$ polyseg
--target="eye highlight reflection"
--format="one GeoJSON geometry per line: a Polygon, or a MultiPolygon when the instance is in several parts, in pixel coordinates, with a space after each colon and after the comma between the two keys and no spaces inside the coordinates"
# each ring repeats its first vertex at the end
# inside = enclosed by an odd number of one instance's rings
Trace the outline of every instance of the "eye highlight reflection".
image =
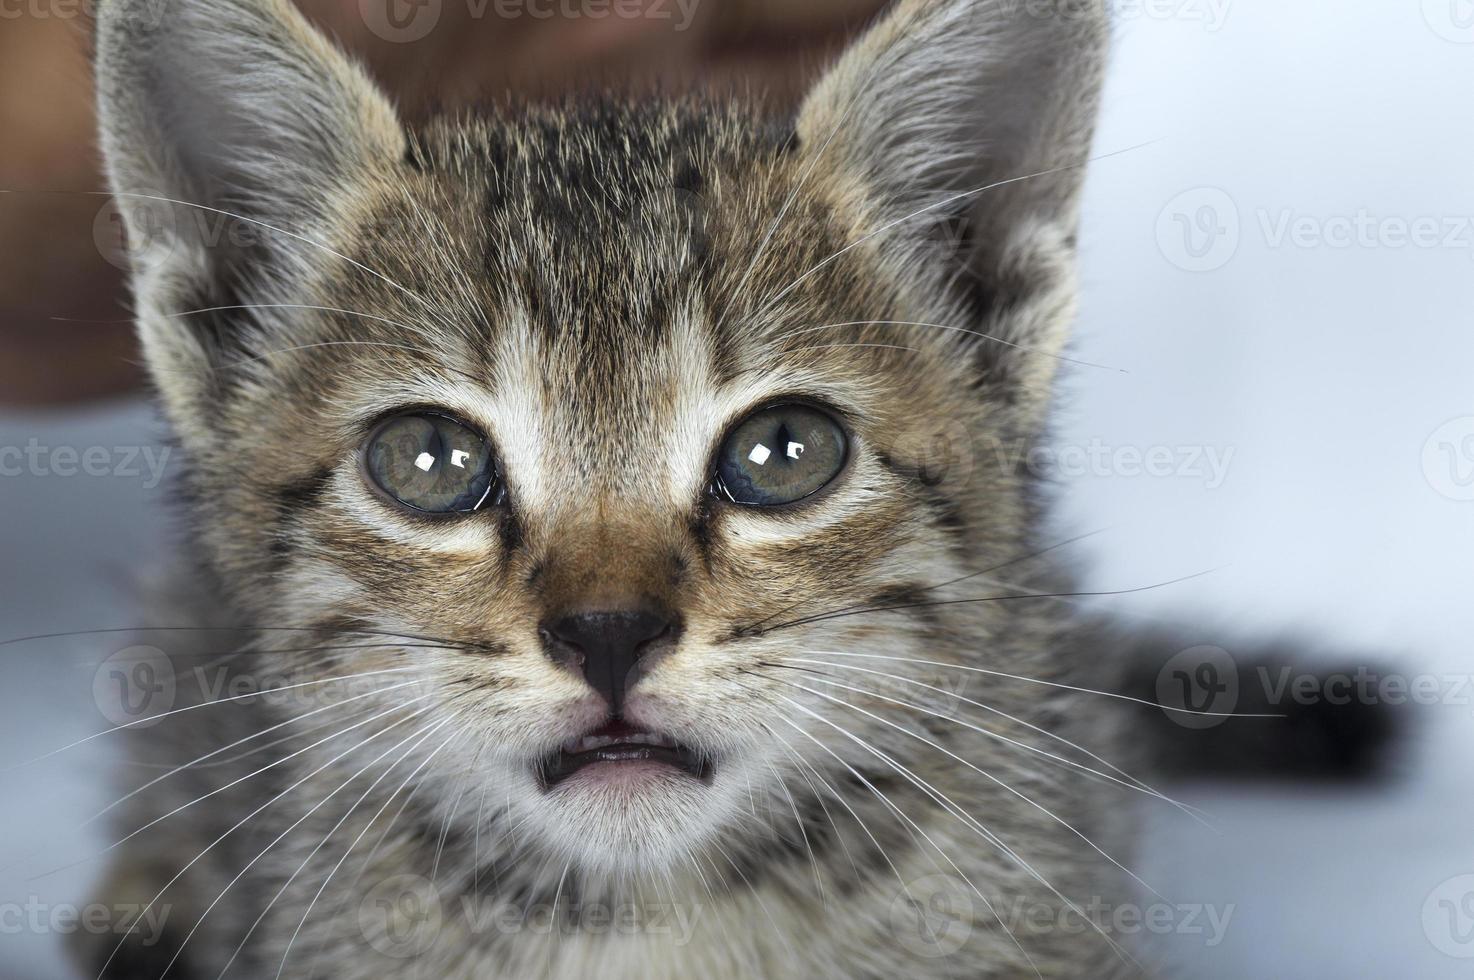
{"type": "Polygon", "coordinates": [[[845,431],[831,415],[804,404],[785,404],[762,409],[747,418],[727,438],[718,453],[714,484],[718,494],[736,504],[758,507],[774,507],[801,501],[827,486],[843,468],[849,450],[845,431]]]}
{"type": "Polygon", "coordinates": [[[397,416],[384,422],[365,443],[364,469],[367,479],[396,502],[416,512],[439,515],[473,513],[493,500],[498,486],[494,456],[486,440],[471,428],[446,416],[427,412],[397,416]]]}

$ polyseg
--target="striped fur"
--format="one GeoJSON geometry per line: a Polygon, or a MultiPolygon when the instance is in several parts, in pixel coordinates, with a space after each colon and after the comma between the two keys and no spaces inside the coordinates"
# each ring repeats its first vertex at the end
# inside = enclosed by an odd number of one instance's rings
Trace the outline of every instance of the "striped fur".
{"type": "MultiPolygon", "coordinates": [[[[230,671],[306,682],[379,670],[413,685],[330,709],[336,686],[202,710],[140,732],[136,752],[171,767],[272,726],[296,739],[234,763],[190,767],[133,799],[123,830],[228,786],[122,847],[111,894],[153,894],[195,853],[205,853],[166,893],[188,975],[291,976],[376,977],[413,969],[432,977],[1097,976],[1117,959],[1105,937],[1076,929],[1031,930],[1018,913],[1122,896],[1100,853],[1135,797],[1080,770],[1103,765],[1046,733],[1111,755],[1110,725],[1098,700],[951,664],[1063,684],[1093,669],[1067,606],[1053,600],[947,601],[1065,590],[1038,537],[1038,488],[983,447],[1038,438],[1073,307],[1073,245],[1081,165],[1090,142],[1105,30],[1093,4],[1043,18],[992,0],[905,0],[828,72],[795,120],[747,99],[706,96],[633,103],[615,96],[446,117],[409,131],[370,83],[283,0],[187,0],[152,18],[149,0],[107,0],[99,17],[98,66],[104,144],[113,186],[141,238],[134,292],[150,369],[191,464],[183,483],[210,601],[246,629],[230,671]],[[536,624],[573,600],[650,595],[681,612],[685,636],[631,694],[631,712],[716,760],[711,786],[680,780],[632,794],[542,794],[534,764],[596,717],[590,690],[541,652],[536,624]],[[428,405],[452,411],[489,434],[507,475],[508,505],[451,522],[419,520],[385,506],[358,474],[360,443],[385,413],[428,405]],[[754,407],[784,396],[823,401],[847,420],[855,446],[844,475],[818,499],[781,513],[744,512],[706,494],[721,434],[754,407]],[[382,712],[378,720],[323,746],[295,717],[322,708],[313,725],[382,712]],[[434,921],[390,911],[423,879],[433,879],[434,921]],[[549,930],[529,927],[527,909],[548,909],[549,930]],[[284,790],[283,798],[235,831],[233,825],[284,790]]],[[[169,652],[190,667],[221,643],[206,636],[169,652]]]]}

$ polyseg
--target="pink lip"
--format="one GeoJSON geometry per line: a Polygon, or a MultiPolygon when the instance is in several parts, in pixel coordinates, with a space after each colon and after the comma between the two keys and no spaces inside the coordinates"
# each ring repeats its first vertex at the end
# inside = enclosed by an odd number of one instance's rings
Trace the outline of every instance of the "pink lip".
{"type": "Polygon", "coordinates": [[[560,786],[575,785],[585,788],[606,788],[637,792],[649,789],[661,784],[669,784],[676,780],[690,780],[690,776],[666,762],[647,759],[630,759],[617,761],[599,761],[586,764],[561,782],[560,786]]]}
{"type": "Polygon", "coordinates": [[[542,762],[539,773],[543,786],[549,790],[575,778],[585,785],[591,783],[635,787],[655,781],[694,778],[704,780],[710,772],[709,762],[668,735],[615,719],[589,732],[566,740],[559,750],[542,762]]]}

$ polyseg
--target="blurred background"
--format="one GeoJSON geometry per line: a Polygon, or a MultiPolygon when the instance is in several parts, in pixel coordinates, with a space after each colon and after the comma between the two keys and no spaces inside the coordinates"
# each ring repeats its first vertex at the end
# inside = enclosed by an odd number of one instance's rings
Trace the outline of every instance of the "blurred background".
{"type": "MultiPolygon", "coordinates": [[[[1180,779],[1169,791],[1209,813],[1211,830],[1167,807],[1147,812],[1148,833],[1132,868],[1179,908],[1200,908],[1202,920],[1137,928],[1185,977],[1474,975],[1474,843],[1465,827],[1474,792],[1465,746],[1474,743],[1474,249],[1474,137],[1466,104],[1474,83],[1474,2],[1457,0],[1355,5],[1322,0],[1112,0],[1117,38],[1095,166],[1089,180],[1082,236],[1083,305],[1073,357],[1119,370],[1071,369],[1049,453],[1036,459],[1060,484],[1059,537],[1097,531],[1073,549],[1087,589],[1124,590],[1212,571],[1171,587],[1098,600],[1100,608],[1148,624],[1169,620],[1218,659],[1265,637],[1298,644],[1308,665],[1378,664],[1365,698],[1414,719],[1376,779],[1180,779]]],[[[170,564],[169,449],[143,389],[127,319],[120,227],[96,170],[83,0],[0,0],[0,644],[0,745],[19,763],[115,724],[98,705],[99,665],[124,644],[116,635],[20,638],[139,624],[138,591],[170,564]]],[[[589,17],[577,0],[499,5],[463,0],[303,0],[303,9],[368,63],[411,117],[508,90],[549,93],[599,77],[752,86],[789,101],[881,3],[865,0],[637,0],[624,16],[589,17]]],[[[0,772],[0,978],[69,978],[58,909],[84,902],[95,863],[41,876],[106,844],[77,822],[107,802],[108,740],[99,739],[42,762],[0,772]]]]}

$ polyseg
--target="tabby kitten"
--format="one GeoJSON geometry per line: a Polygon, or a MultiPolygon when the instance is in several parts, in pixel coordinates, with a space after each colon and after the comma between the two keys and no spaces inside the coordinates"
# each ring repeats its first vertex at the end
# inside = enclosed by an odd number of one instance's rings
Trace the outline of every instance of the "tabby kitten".
{"type": "Polygon", "coordinates": [[[1072,314],[1078,195],[1096,110],[1107,30],[1099,3],[1065,5],[1050,15],[991,0],[901,0],[826,74],[792,120],[747,99],[591,100],[450,116],[410,129],[366,76],[282,0],[104,0],[96,60],[106,166],[136,242],[136,313],[151,373],[190,466],[182,481],[211,610],[235,626],[168,648],[181,676],[208,657],[245,686],[273,677],[272,693],[189,709],[135,735],[151,781],[128,800],[104,897],[170,908],[167,942],[94,946],[90,966],[108,976],[553,977],[898,977],[1096,976],[1137,967],[1109,932],[1067,922],[1088,901],[1126,899],[1114,828],[1148,790],[1115,768],[1103,699],[1069,690],[1094,668],[1039,527],[1038,488],[980,447],[1039,438],[1072,314]]]}

